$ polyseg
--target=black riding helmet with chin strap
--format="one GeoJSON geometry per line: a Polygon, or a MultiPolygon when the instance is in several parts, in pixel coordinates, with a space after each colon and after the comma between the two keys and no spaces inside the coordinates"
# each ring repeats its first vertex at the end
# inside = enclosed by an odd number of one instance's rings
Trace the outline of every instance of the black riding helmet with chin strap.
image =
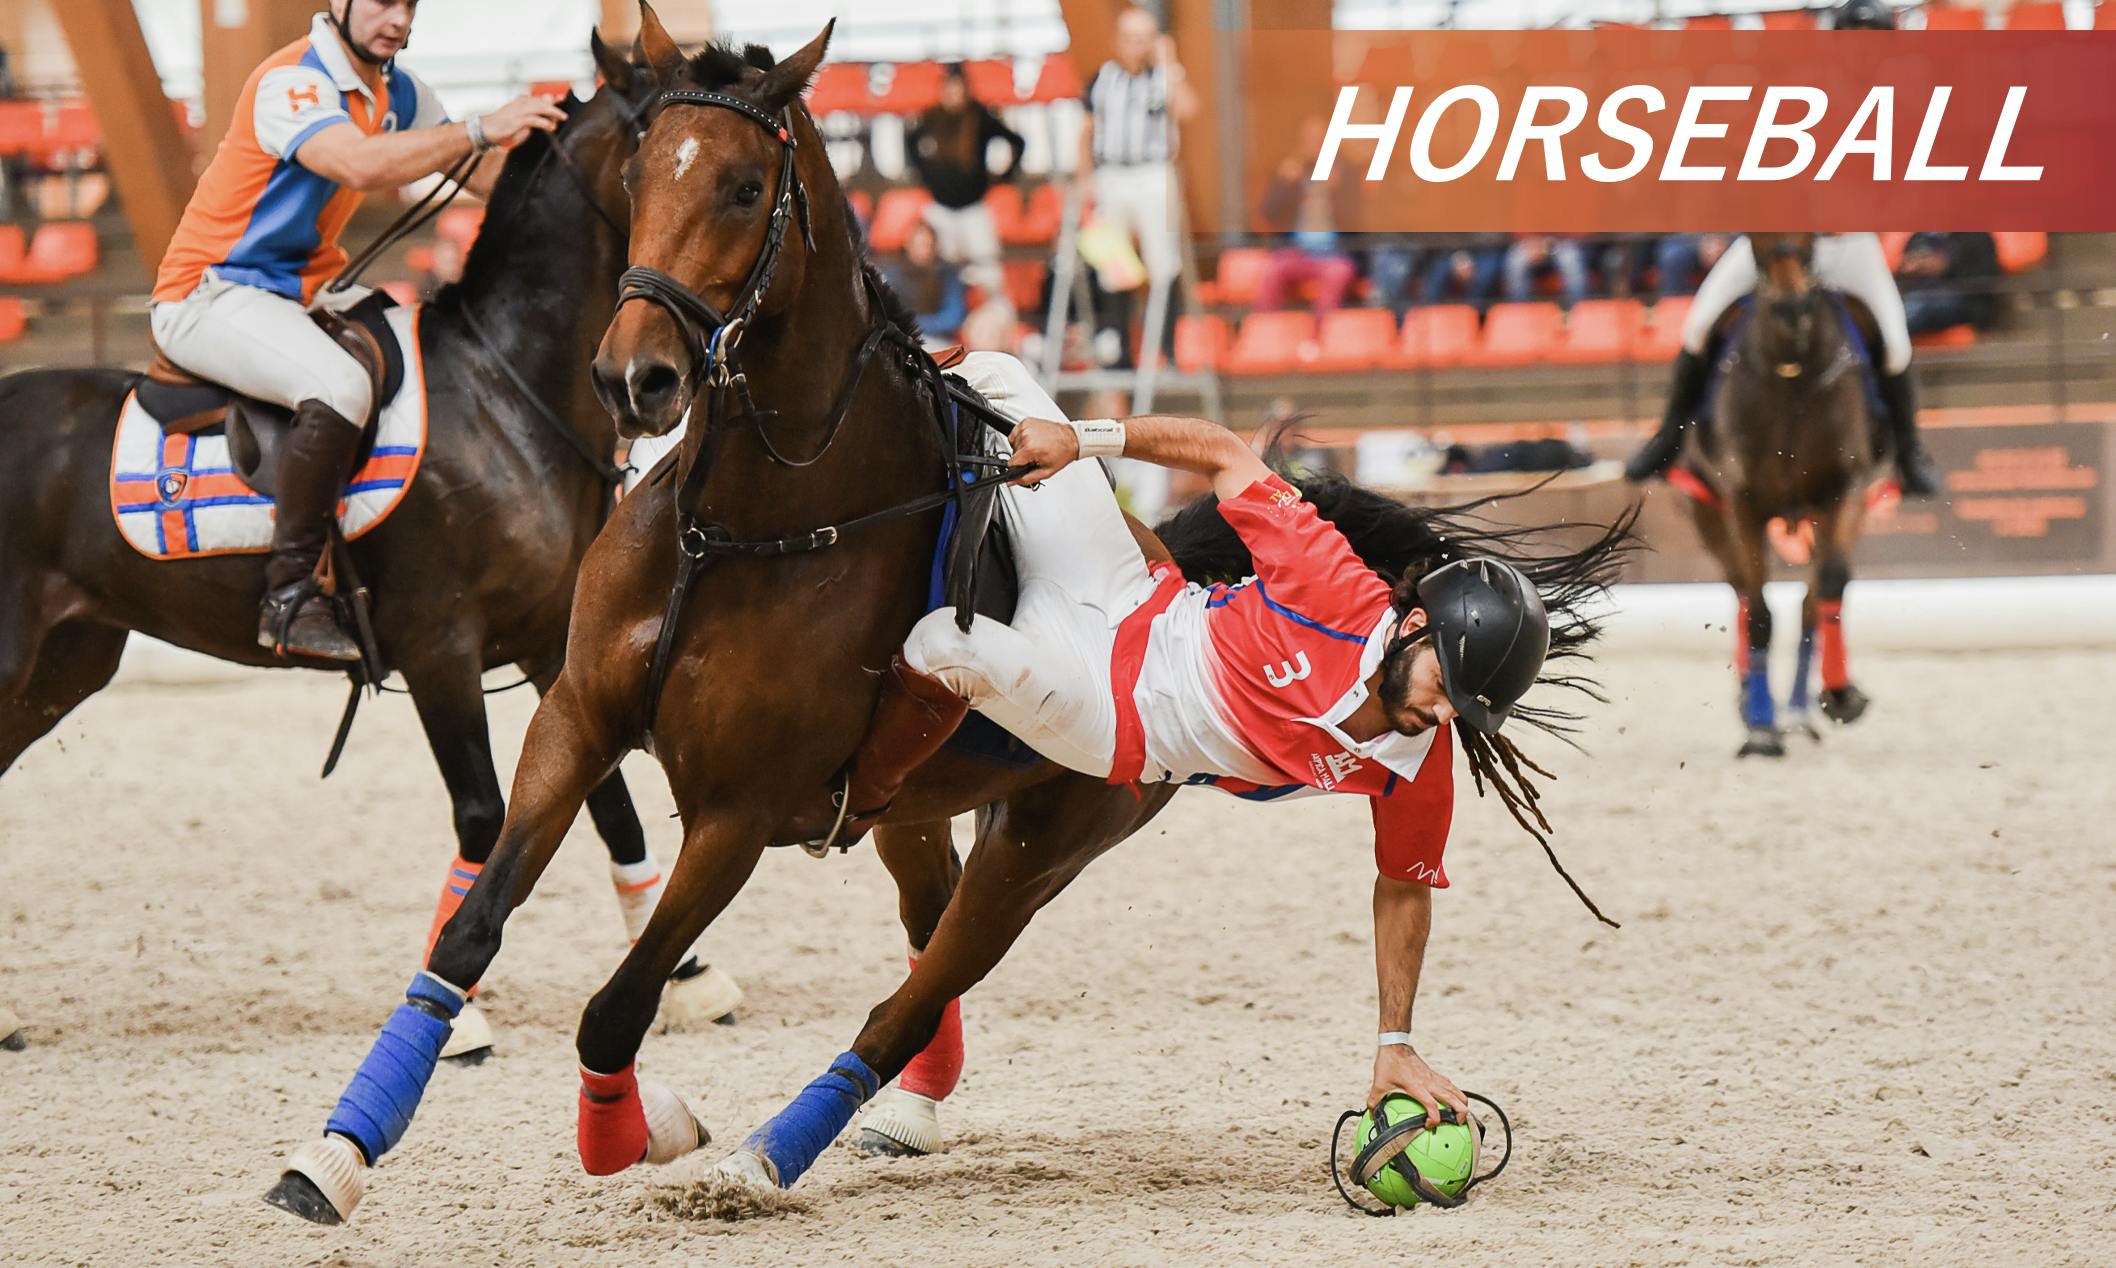
{"type": "Polygon", "coordinates": [[[1491,558],[1461,559],[1428,572],[1416,582],[1416,603],[1427,613],[1427,627],[1399,640],[1399,644],[1430,633],[1437,653],[1443,686],[1461,722],[1481,735],[1495,734],[1539,676],[1550,646],[1550,626],[1546,608],[1533,583],[1513,566],[1491,558]]]}
{"type": "MultiPolygon", "coordinates": [[[[327,10],[327,16],[340,35],[341,40],[355,58],[371,66],[382,66],[395,59],[377,59],[362,45],[356,41],[350,29],[349,23],[353,0],[343,0],[343,17],[340,13],[339,0],[330,0],[327,10]]],[[[408,47],[408,35],[405,47],[408,47]]]]}

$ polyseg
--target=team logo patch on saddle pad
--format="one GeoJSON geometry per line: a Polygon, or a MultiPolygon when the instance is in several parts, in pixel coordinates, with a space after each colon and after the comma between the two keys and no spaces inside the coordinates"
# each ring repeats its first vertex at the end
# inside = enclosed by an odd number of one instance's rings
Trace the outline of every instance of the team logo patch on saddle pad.
{"type": "MultiPolygon", "coordinates": [[[[110,502],[119,531],[134,548],[154,559],[176,559],[269,551],[275,506],[273,500],[250,487],[235,471],[224,428],[192,435],[165,434],[160,423],[128,394],[116,430],[110,479],[110,502]]],[[[406,371],[401,389],[380,414],[374,448],[349,481],[337,515],[346,539],[356,539],[382,522],[402,500],[418,470],[427,439],[426,392],[418,339],[418,307],[399,307],[388,310],[387,319],[404,350],[406,371]]]]}

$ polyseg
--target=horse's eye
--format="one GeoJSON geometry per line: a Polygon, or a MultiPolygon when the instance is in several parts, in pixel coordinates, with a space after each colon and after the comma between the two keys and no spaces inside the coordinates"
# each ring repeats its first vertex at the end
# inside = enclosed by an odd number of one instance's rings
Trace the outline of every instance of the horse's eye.
{"type": "Polygon", "coordinates": [[[736,190],[735,200],[739,206],[753,206],[760,200],[763,191],[759,183],[752,181],[745,183],[736,190]]]}

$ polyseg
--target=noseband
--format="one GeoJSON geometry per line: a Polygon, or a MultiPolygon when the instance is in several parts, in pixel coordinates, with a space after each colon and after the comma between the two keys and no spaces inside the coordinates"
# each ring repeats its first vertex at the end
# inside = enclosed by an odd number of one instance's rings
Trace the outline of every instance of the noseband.
{"type": "Polygon", "coordinates": [[[741,378],[733,362],[743,331],[753,319],[775,275],[788,228],[798,212],[803,241],[811,253],[814,249],[807,193],[797,171],[791,109],[783,108],[777,118],[751,102],[720,92],[677,87],[659,97],[659,106],[689,105],[730,110],[758,124],[780,142],[782,159],[763,245],[731,311],[723,313],[707,299],[666,272],[647,266],[631,266],[619,278],[619,307],[638,299],[657,304],[670,315],[683,337],[690,360],[684,379],[693,394],[703,381],[718,389],[736,385],[741,378]]]}

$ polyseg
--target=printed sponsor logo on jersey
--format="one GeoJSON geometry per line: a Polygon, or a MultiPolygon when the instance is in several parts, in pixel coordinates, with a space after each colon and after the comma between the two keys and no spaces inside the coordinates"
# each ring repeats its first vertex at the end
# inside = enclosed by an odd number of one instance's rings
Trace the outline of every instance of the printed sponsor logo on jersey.
{"type": "Polygon", "coordinates": [[[1298,652],[1294,660],[1281,662],[1277,667],[1264,666],[1265,675],[1271,686],[1282,690],[1294,682],[1306,679],[1312,674],[1312,668],[1305,650],[1298,652]]]}
{"type": "Polygon", "coordinates": [[[1311,765],[1317,780],[1316,786],[1326,791],[1333,789],[1352,774],[1362,768],[1362,763],[1350,754],[1341,752],[1329,754],[1311,754],[1311,765]]]}
{"type": "Polygon", "coordinates": [[[289,109],[297,113],[305,107],[313,108],[321,105],[320,91],[314,84],[298,88],[290,88],[287,93],[289,109]]]}

